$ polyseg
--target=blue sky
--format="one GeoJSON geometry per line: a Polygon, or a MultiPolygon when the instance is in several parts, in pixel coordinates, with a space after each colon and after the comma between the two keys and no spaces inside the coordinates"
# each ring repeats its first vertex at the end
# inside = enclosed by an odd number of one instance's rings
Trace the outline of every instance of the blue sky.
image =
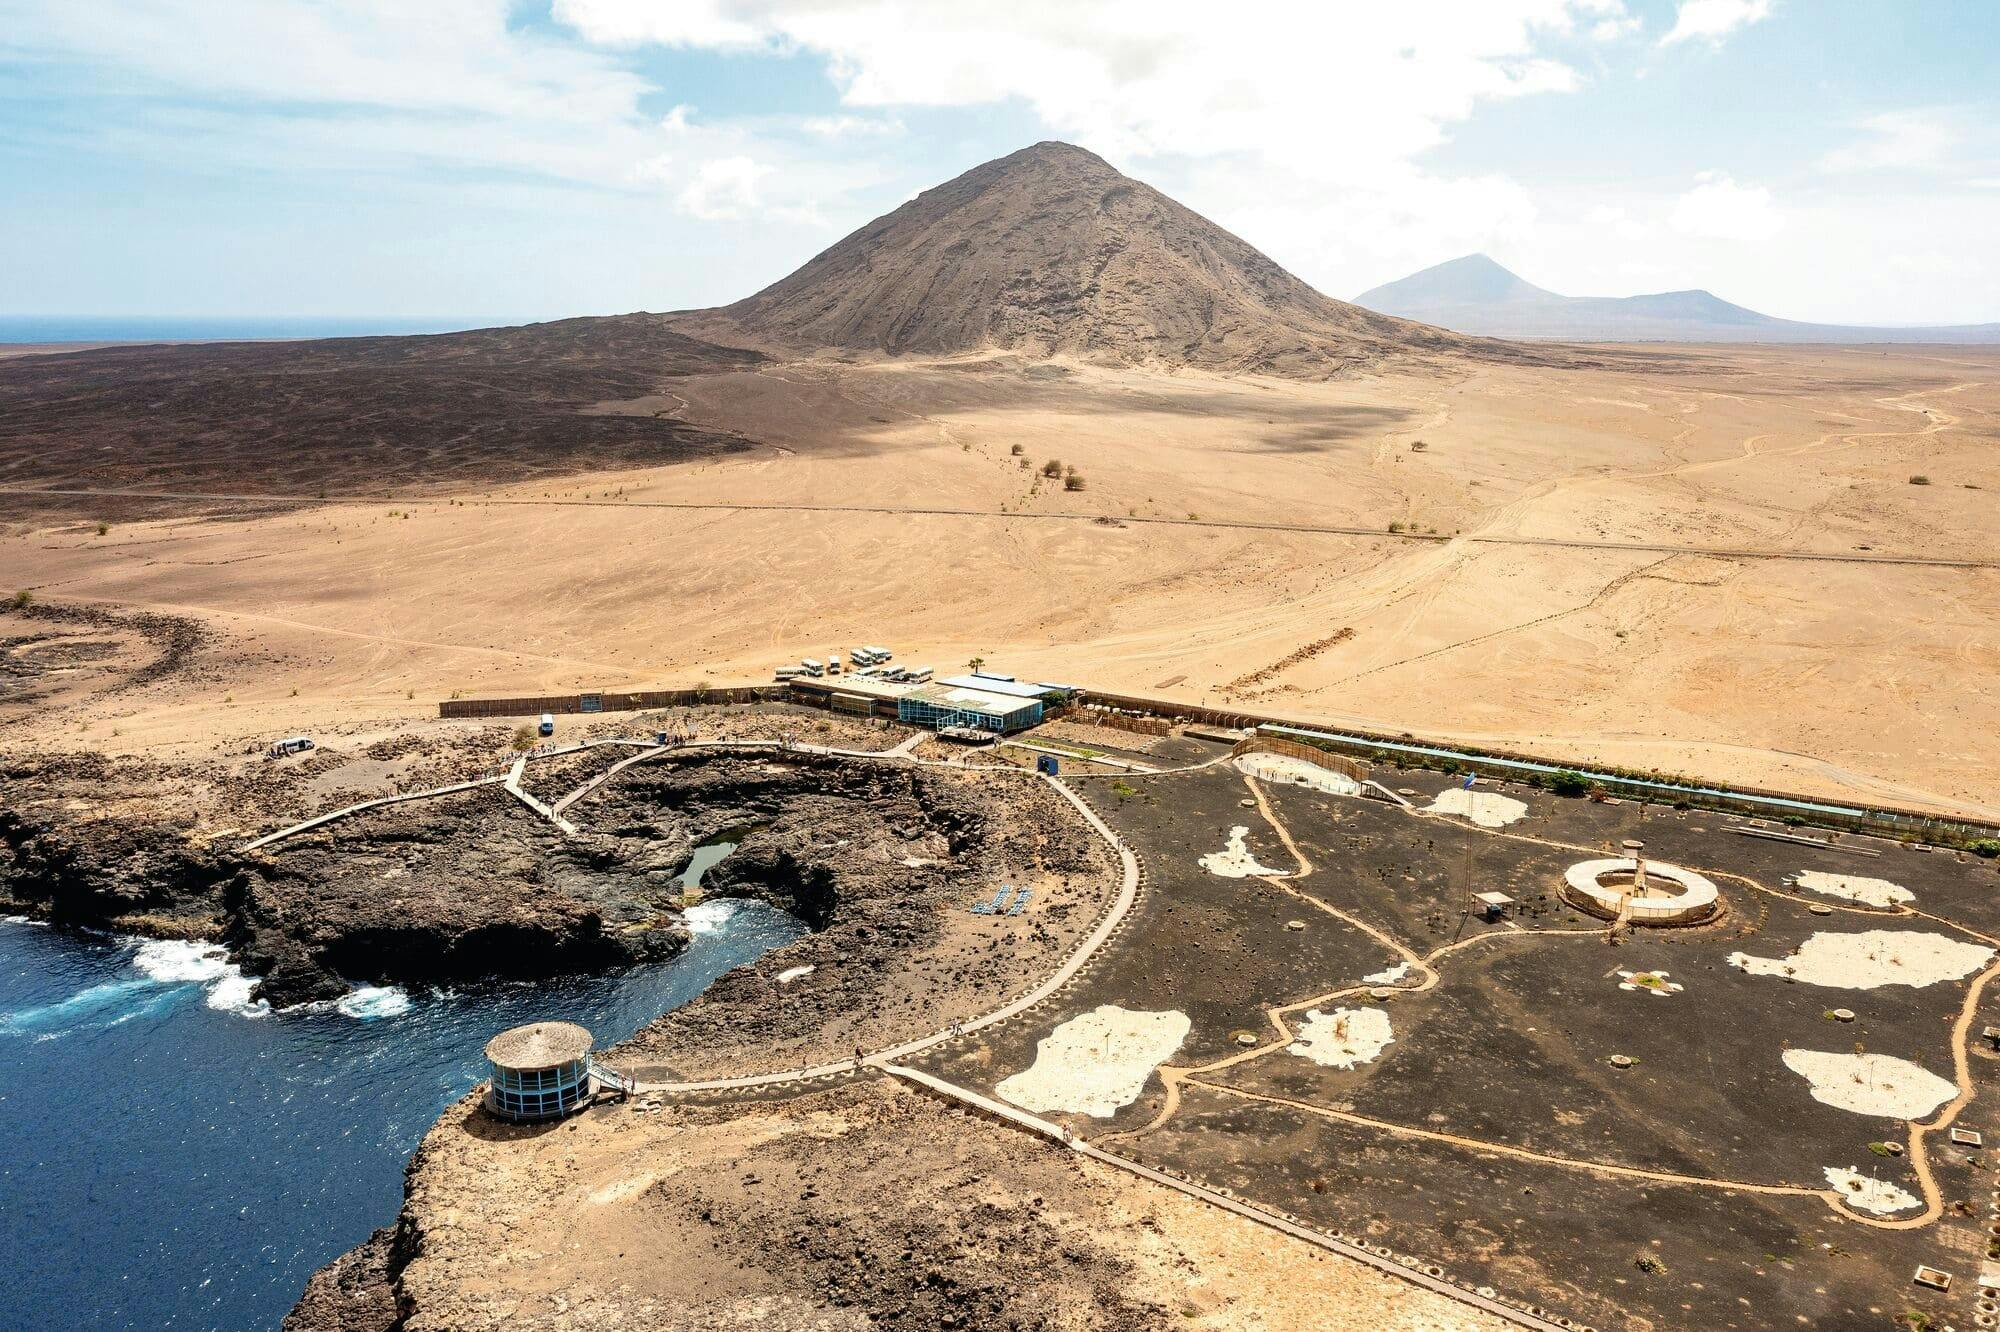
{"type": "Polygon", "coordinates": [[[2000,321],[2000,5],[1977,0],[1438,0],[1219,7],[1176,0],[936,4],[907,0],[101,0],[0,0],[0,314],[455,317],[495,321],[722,303],[772,281],[858,224],[967,167],[1045,137],[1082,143],[1225,225],[1334,296],[1478,249],[1553,290],[1592,295],[1698,286],[1778,315],[1843,322],[2000,321]]]}

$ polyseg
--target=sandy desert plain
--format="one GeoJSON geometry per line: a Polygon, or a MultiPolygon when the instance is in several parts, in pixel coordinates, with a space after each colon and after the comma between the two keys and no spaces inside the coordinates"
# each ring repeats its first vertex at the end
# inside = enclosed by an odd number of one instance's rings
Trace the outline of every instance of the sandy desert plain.
{"type": "Polygon", "coordinates": [[[204,496],[191,500],[0,494],[7,583],[40,599],[195,617],[225,646],[198,687],[66,701],[15,724],[9,740],[168,755],[362,717],[431,715],[441,697],[764,681],[774,664],[860,642],[895,642],[909,659],[953,666],[975,656],[1025,676],[1836,797],[2000,818],[1993,731],[2000,718],[2000,351],[1940,348],[1646,348],[1590,348],[1575,366],[1470,365],[1316,383],[985,356],[936,360],[794,359],[674,379],[666,393],[599,404],[598,413],[659,413],[743,437],[750,447],[669,466],[533,476],[506,484],[378,484],[371,469],[150,476],[110,485],[61,457],[13,459],[6,486],[204,496]],[[1081,492],[1039,476],[1050,458],[1082,472],[1081,492]]]}
{"type": "Polygon", "coordinates": [[[1950,848],[1748,826],[1740,816],[1453,779],[1184,728],[1156,735],[1059,719],[1028,736],[1064,754],[1061,778],[1036,774],[1029,749],[962,750],[914,729],[773,700],[562,720],[557,749],[528,755],[532,717],[442,719],[443,700],[766,683],[780,664],[879,643],[943,673],[975,660],[1023,678],[1955,816],[2000,820],[2000,349],[1933,346],[1571,346],[1474,340],[1328,300],[1240,241],[1077,148],[1041,143],[928,191],[737,306],[412,338],[36,352],[0,362],[0,909],[66,926],[212,942],[272,1008],[337,1002],[355,986],[461,986],[624,971],[678,957],[703,895],[764,899],[803,931],[599,1054],[637,1084],[554,1125],[504,1125],[468,1094],[444,1111],[410,1161],[401,1213],[314,1276],[287,1325],[299,1332],[466,1332],[473,1328],[1538,1329],[1991,1327],[2000,1311],[2000,1197],[1985,1159],[2000,917],[1992,859],[1950,848]],[[1663,928],[1600,918],[1563,886],[1633,838],[1714,891],[1713,910],[1663,928]],[[317,750],[267,760],[271,741],[301,732],[317,750]],[[367,796],[427,795],[317,821],[367,796]],[[1022,886],[1017,911],[968,910],[1022,886]]]}

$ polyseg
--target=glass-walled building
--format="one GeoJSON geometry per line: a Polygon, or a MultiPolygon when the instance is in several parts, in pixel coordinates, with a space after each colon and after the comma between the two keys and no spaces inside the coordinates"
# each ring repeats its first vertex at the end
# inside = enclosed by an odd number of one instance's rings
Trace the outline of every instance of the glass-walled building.
{"type": "Polygon", "coordinates": [[[591,1051],[593,1038],[588,1030],[573,1023],[550,1021],[513,1028],[493,1038],[485,1048],[491,1074],[486,1107],[500,1117],[515,1120],[541,1120],[562,1117],[583,1104],[591,1094],[591,1051]]]}

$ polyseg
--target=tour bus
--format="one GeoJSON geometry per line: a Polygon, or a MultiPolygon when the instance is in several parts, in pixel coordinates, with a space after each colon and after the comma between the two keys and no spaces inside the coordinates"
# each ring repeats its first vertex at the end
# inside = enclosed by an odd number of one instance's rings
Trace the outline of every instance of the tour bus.
{"type": "Polygon", "coordinates": [[[914,683],[927,683],[932,679],[933,671],[927,667],[918,667],[908,672],[909,679],[914,683]]]}
{"type": "Polygon", "coordinates": [[[842,669],[841,656],[837,653],[831,653],[828,662],[828,673],[832,675],[839,675],[842,669]]]}
{"type": "Polygon", "coordinates": [[[778,681],[787,681],[794,678],[803,673],[803,668],[798,666],[782,666],[775,669],[774,676],[778,681]]]}
{"type": "Polygon", "coordinates": [[[819,660],[807,658],[802,660],[801,665],[806,675],[813,677],[819,677],[825,674],[825,667],[819,660]]]}

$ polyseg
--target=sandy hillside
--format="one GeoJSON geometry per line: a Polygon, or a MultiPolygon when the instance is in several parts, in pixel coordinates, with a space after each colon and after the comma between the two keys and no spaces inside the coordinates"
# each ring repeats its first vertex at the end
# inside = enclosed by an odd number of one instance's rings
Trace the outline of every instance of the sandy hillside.
{"type": "Polygon", "coordinates": [[[427,711],[447,695],[766,679],[777,662],[874,641],[941,668],[978,656],[1020,674],[1573,755],[1835,794],[2000,814],[1993,733],[2000,720],[2000,569],[1994,568],[2000,354],[1972,350],[1651,351],[1618,370],[1507,367],[1320,384],[968,359],[859,366],[807,360],[677,379],[673,395],[598,409],[672,417],[753,441],[750,451],[646,470],[453,491],[451,496],[136,521],[47,520],[3,539],[0,563],[42,599],[177,611],[217,631],[201,681],[101,695],[13,732],[16,740],[164,749],[287,732],[342,716],[427,711]],[[1080,491],[1039,476],[1049,458],[1081,470],[1080,491]]]}
{"type": "Polygon", "coordinates": [[[1080,147],[1048,141],[976,167],[862,227],[771,287],[689,323],[703,335],[725,343],[747,338],[806,351],[826,349],[932,355],[999,349],[1036,355],[1065,354],[1114,363],[1259,372],[1318,379],[1372,365],[1438,355],[1544,360],[1561,355],[1461,337],[1326,297],[1235,236],[1080,147]]]}

